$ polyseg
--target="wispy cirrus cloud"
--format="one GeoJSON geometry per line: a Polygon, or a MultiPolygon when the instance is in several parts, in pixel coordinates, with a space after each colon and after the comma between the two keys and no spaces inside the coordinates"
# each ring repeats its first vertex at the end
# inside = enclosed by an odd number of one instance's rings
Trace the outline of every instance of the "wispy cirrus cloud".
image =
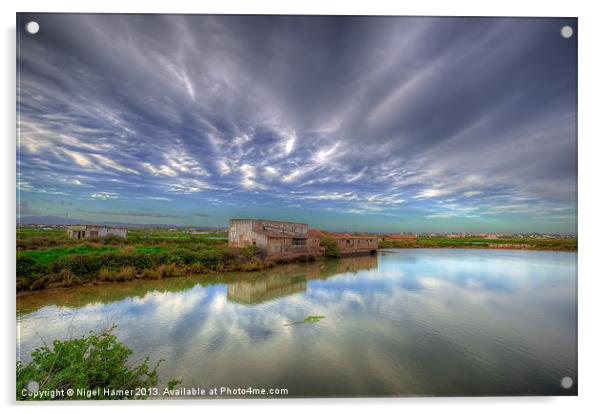
{"type": "MultiPolygon", "coordinates": [[[[429,218],[463,219],[463,226],[479,227],[490,216],[502,217],[508,230],[519,230],[537,218],[545,229],[545,217],[569,217],[562,225],[550,220],[549,229],[573,231],[576,217],[576,39],[564,39],[557,34],[563,24],[577,25],[574,19],[381,18],[285,16],[103,15],[22,14],[22,18],[35,18],[44,29],[36,36],[19,33],[19,189],[38,211],[63,196],[82,204],[92,201],[114,206],[119,211],[140,211],[143,207],[163,208],[166,202],[182,210],[182,224],[198,209],[212,208],[211,219],[198,216],[199,222],[224,224],[231,215],[271,216],[279,205],[285,217],[350,229],[359,226],[356,215],[363,212],[376,217],[370,223],[374,229],[389,228],[392,220],[416,230],[429,227],[429,218]],[[528,199],[528,209],[513,208],[519,197],[528,199]]],[[[442,231],[450,226],[436,219],[442,231]]]]}

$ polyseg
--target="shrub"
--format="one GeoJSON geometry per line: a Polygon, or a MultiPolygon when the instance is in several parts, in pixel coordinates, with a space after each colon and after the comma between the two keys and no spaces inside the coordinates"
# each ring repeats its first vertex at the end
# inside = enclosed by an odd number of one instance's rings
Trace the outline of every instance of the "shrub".
{"type": "Polygon", "coordinates": [[[174,277],[181,276],[184,274],[182,269],[181,269],[175,264],[169,264],[167,265],[163,265],[165,270],[164,271],[165,277],[174,277]]]}
{"type": "Polygon", "coordinates": [[[102,268],[99,273],[99,274],[98,278],[102,281],[108,281],[115,280],[115,273],[110,270],[106,268],[102,268]]]}
{"type": "MultiPolygon", "coordinates": [[[[62,341],[54,340],[52,349],[45,344],[31,353],[32,361],[24,367],[19,360],[16,367],[16,400],[25,400],[40,399],[27,395],[27,384],[32,381],[39,383],[39,391],[46,391],[74,389],[99,390],[98,399],[146,399],[145,395],[135,396],[118,396],[104,395],[103,390],[132,390],[156,386],[158,382],[157,368],[162,361],[158,361],[153,368],[149,368],[149,357],[133,366],[128,365],[128,359],[133,351],[119,342],[114,333],[115,325],[98,333],[90,332],[88,336],[62,341]]],[[[83,399],[76,394],[69,397],[65,391],[64,395],[57,395],[55,399],[83,399]]],[[[49,395],[41,399],[50,399],[49,395]]]]}
{"type": "Polygon", "coordinates": [[[17,256],[17,289],[21,290],[60,285],[67,286],[99,280],[104,281],[122,281],[131,280],[139,276],[150,279],[160,279],[171,277],[210,272],[237,271],[250,271],[263,269],[268,265],[259,250],[253,247],[245,248],[209,248],[198,243],[189,243],[185,248],[183,243],[175,248],[164,246],[127,246],[119,249],[111,246],[100,246],[85,242],[75,247],[49,249],[21,252],[17,256]]]}
{"type": "Polygon", "coordinates": [[[333,238],[329,236],[323,236],[320,240],[320,245],[325,248],[324,253],[324,257],[336,258],[340,257],[340,248],[338,242],[333,238]]]}
{"type": "Polygon", "coordinates": [[[166,253],[153,254],[137,253],[120,252],[116,253],[109,253],[100,255],[101,265],[111,269],[117,269],[130,266],[134,267],[137,269],[141,270],[153,267],[158,264],[162,264],[168,262],[168,257],[166,253]]]}
{"type": "Polygon", "coordinates": [[[168,265],[163,264],[155,268],[149,269],[145,269],[142,274],[142,278],[155,279],[162,279],[164,278],[180,276],[184,274],[184,272],[174,264],[166,264],[168,265]]]}
{"type": "Polygon", "coordinates": [[[198,263],[193,263],[189,268],[190,273],[195,274],[197,274],[204,273],[206,269],[200,264],[198,263]]]}
{"type": "Polygon", "coordinates": [[[69,269],[62,269],[59,275],[61,281],[63,286],[71,286],[75,284],[76,284],[77,280],[73,274],[69,269]]]}
{"type": "Polygon", "coordinates": [[[239,265],[239,270],[244,271],[253,271],[260,270],[266,267],[265,262],[259,258],[255,257],[251,257],[250,259],[239,265]]]}
{"type": "Polygon", "coordinates": [[[125,243],[126,239],[123,237],[117,235],[111,234],[108,235],[103,237],[100,237],[100,240],[103,244],[108,245],[120,245],[125,243]]]}
{"type": "Polygon", "coordinates": [[[119,270],[115,276],[115,280],[122,281],[126,281],[131,280],[135,278],[137,274],[136,268],[132,266],[128,266],[119,270]]]}
{"type": "Polygon", "coordinates": [[[218,250],[207,250],[205,251],[199,252],[196,256],[195,262],[198,263],[211,270],[222,270],[224,261],[226,259],[226,255],[224,251],[218,250]]]}
{"type": "Polygon", "coordinates": [[[129,254],[133,254],[137,253],[136,247],[132,246],[126,246],[122,248],[121,252],[124,253],[129,254]]]}
{"type": "Polygon", "coordinates": [[[97,275],[102,267],[102,256],[97,254],[76,254],[59,258],[53,265],[55,272],[59,272],[64,269],[70,270],[74,275],[79,276],[85,279],[89,279],[93,276],[97,275]]]}
{"type": "Polygon", "coordinates": [[[51,278],[52,277],[45,275],[47,276],[40,276],[37,278],[31,281],[30,285],[27,287],[31,290],[36,290],[45,288],[48,283],[50,282],[51,278]]]}
{"type": "Polygon", "coordinates": [[[380,241],[378,247],[381,248],[411,248],[416,247],[416,242],[411,241],[399,240],[386,240],[384,241],[380,241]]]}
{"type": "Polygon", "coordinates": [[[17,254],[16,264],[17,284],[17,288],[18,290],[30,288],[31,284],[37,279],[40,274],[46,273],[46,267],[38,263],[34,258],[26,256],[21,254],[17,254]]]}
{"type": "Polygon", "coordinates": [[[179,264],[188,265],[198,261],[198,254],[190,250],[183,248],[178,248],[173,251],[170,255],[170,262],[179,264]]]}

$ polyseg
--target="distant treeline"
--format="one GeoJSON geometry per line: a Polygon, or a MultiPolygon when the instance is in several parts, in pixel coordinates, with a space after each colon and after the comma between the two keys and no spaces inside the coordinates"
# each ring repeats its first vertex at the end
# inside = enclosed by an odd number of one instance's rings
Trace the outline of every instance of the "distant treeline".
{"type": "Polygon", "coordinates": [[[488,239],[477,237],[449,238],[444,237],[419,237],[416,242],[403,240],[385,241],[381,241],[378,248],[498,248],[517,249],[540,250],[573,251],[577,250],[577,239],[567,238],[552,239],[546,238],[537,239],[527,238],[510,238],[488,239]]]}

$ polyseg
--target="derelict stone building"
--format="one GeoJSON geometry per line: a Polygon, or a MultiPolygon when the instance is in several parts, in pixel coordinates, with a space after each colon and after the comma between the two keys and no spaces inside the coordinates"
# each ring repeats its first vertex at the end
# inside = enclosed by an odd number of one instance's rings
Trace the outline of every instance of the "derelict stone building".
{"type": "Polygon", "coordinates": [[[310,237],[308,233],[308,225],[303,223],[297,223],[271,220],[249,219],[231,219],[229,222],[229,246],[238,247],[256,246],[269,257],[284,259],[311,256],[316,256],[319,252],[319,238],[310,237]]]}
{"type": "Polygon", "coordinates": [[[338,244],[341,256],[350,255],[375,254],[378,248],[379,237],[367,234],[359,234],[337,233],[324,232],[318,229],[313,229],[309,231],[310,236],[318,238],[327,237],[334,239],[338,244]]]}

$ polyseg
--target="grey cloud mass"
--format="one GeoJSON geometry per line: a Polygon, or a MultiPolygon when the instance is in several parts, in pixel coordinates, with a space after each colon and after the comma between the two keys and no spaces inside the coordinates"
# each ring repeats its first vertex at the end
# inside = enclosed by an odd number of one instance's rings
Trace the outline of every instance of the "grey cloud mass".
{"type": "Polygon", "coordinates": [[[576,216],[576,134],[577,40],[560,37],[560,27],[569,23],[577,32],[576,18],[455,18],[395,17],[27,14],[19,14],[18,98],[19,118],[19,190],[29,206],[42,211],[69,197],[93,219],[124,212],[154,220],[182,217],[182,224],[224,225],[228,217],[239,215],[296,219],[332,229],[434,231],[478,230],[575,232],[576,216]],[[31,36],[21,28],[29,20],[40,22],[40,33],[31,36]],[[151,206],[156,215],[133,214],[151,206]]]}

